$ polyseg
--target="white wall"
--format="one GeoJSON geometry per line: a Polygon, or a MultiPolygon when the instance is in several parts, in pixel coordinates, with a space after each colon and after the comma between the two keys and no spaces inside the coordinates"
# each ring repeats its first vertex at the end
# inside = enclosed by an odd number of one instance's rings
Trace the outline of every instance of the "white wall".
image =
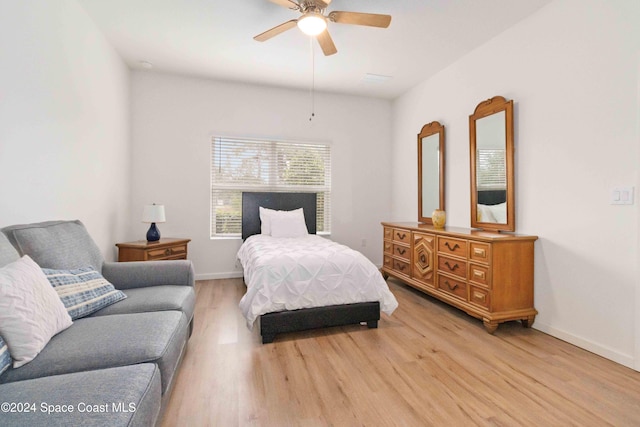
{"type": "Polygon", "coordinates": [[[515,101],[516,178],[516,223],[518,233],[539,235],[535,253],[535,305],[539,312],[534,327],[626,365],[633,366],[636,289],[638,285],[638,206],[615,206],[609,204],[610,190],[616,186],[638,186],[639,135],[638,130],[638,56],[640,49],[640,3],[632,0],[557,0],[396,100],[393,105],[392,216],[394,220],[414,220],[417,210],[417,173],[414,159],[416,154],[416,134],[425,123],[438,120],[446,126],[447,141],[446,202],[448,224],[466,227],[470,224],[469,189],[468,118],[478,103],[497,94],[515,101]]]}
{"type": "Polygon", "coordinates": [[[44,1],[20,1],[0,0],[0,226],[56,219],[81,219],[107,258],[112,260],[116,252],[114,243],[124,237],[129,209],[129,71],[81,7],[71,0],[44,1]]]}
{"type": "Polygon", "coordinates": [[[167,222],[159,225],[162,236],[191,238],[188,257],[193,260],[198,279],[236,276],[241,273],[235,257],[241,239],[213,240],[209,239],[210,165],[210,142],[213,135],[275,138],[284,140],[328,142],[332,144],[332,239],[360,250],[376,264],[382,264],[382,230],[379,223],[390,215],[390,175],[388,165],[390,155],[391,121],[391,104],[387,101],[358,97],[315,93],[315,118],[309,122],[311,100],[309,92],[221,82],[139,71],[132,74],[132,107],[133,177],[130,239],[143,239],[149,225],[140,223],[142,206],[153,202],[165,204],[167,222]]]}

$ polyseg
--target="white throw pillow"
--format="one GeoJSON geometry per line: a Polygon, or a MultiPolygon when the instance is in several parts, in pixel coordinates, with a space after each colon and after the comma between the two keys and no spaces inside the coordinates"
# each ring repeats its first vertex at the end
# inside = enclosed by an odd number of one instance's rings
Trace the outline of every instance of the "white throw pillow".
{"type": "Polygon", "coordinates": [[[276,237],[302,237],[309,234],[307,229],[303,210],[302,208],[292,211],[279,211],[271,215],[270,220],[271,236],[276,237]]]}
{"type": "Polygon", "coordinates": [[[14,360],[13,367],[17,368],[34,359],[54,335],[67,328],[72,324],[72,320],[54,288],[50,284],[41,269],[29,256],[25,255],[20,259],[0,269],[0,334],[6,342],[11,356],[14,360]]]}

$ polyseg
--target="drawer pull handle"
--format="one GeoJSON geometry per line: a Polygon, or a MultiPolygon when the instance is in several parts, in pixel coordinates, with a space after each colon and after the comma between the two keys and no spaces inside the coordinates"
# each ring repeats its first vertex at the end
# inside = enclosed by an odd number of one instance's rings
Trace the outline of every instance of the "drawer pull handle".
{"type": "Polygon", "coordinates": [[[445,242],[445,246],[451,251],[455,251],[457,249],[461,247],[456,242],[452,247],[449,242],[445,242]]]}
{"type": "Polygon", "coordinates": [[[166,249],[165,251],[165,255],[169,255],[171,254],[171,250],[170,249],[166,249]]]}
{"type": "Polygon", "coordinates": [[[484,303],[486,300],[486,295],[481,293],[474,293],[474,299],[480,301],[484,303]]]}
{"type": "Polygon", "coordinates": [[[444,264],[448,267],[450,271],[455,271],[458,267],[459,269],[459,265],[456,262],[452,267],[447,260],[444,264]]]}
{"type": "Polygon", "coordinates": [[[446,280],[445,279],[445,283],[447,286],[451,291],[455,290],[458,286],[457,282],[456,284],[455,282],[453,286],[446,280]]]}
{"type": "Polygon", "coordinates": [[[474,272],[474,276],[480,279],[484,279],[485,277],[485,273],[483,271],[479,271],[477,270],[475,271],[474,272]]]}
{"type": "Polygon", "coordinates": [[[486,257],[486,253],[485,249],[478,248],[474,248],[474,255],[485,258],[486,257]]]}
{"type": "Polygon", "coordinates": [[[404,271],[405,267],[407,267],[403,264],[396,264],[396,268],[400,270],[400,271],[404,271]]]}
{"type": "Polygon", "coordinates": [[[420,257],[419,258],[421,263],[425,264],[426,262],[426,256],[424,254],[420,254],[420,257]]]}
{"type": "Polygon", "coordinates": [[[406,238],[406,234],[404,233],[402,233],[402,235],[398,232],[396,233],[397,237],[401,240],[404,240],[406,238]]]}
{"type": "Polygon", "coordinates": [[[406,249],[400,248],[396,248],[396,250],[400,255],[404,255],[406,253],[406,249]]]}

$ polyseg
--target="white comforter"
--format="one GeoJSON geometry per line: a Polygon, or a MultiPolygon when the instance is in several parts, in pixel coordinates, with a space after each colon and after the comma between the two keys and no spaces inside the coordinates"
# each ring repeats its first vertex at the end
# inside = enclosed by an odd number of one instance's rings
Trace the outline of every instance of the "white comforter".
{"type": "Polygon", "coordinates": [[[251,330],[257,317],[266,313],[315,307],[373,301],[380,301],[381,311],[389,315],[394,311],[398,304],[378,269],[361,253],[327,239],[315,235],[293,238],[276,238],[264,235],[255,235],[248,238],[239,249],[238,256],[244,270],[244,279],[247,286],[247,292],[241,300],[239,306],[246,319],[248,328],[251,330]]]}

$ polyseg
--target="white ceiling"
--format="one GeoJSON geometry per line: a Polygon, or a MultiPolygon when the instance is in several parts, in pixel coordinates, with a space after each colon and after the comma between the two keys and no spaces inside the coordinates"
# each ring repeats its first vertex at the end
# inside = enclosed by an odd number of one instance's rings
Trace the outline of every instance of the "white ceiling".
{"type": "Polygon", "coordinates": [[[333,0],[327,11],[339,10],[387,14],[393,15],[388,29],[329,23],[330,33],[338,50],[337,54],[325,58],[317,43],[294,28],[263,43],[252,40],[254,36],[285,21],[297,18],[299,13],[265,0],[78,0],[122,57],[131,68],[142,68],[141,61],[152,62],[154,71],[207,78],[306,89],[311,87],[313,62],[315,67],[315,90],[393,99],[549,3],[552,0],[333,0]],[[393,77],[383,83],[365,83],[362,78],[368,73],[393,77]]]}

